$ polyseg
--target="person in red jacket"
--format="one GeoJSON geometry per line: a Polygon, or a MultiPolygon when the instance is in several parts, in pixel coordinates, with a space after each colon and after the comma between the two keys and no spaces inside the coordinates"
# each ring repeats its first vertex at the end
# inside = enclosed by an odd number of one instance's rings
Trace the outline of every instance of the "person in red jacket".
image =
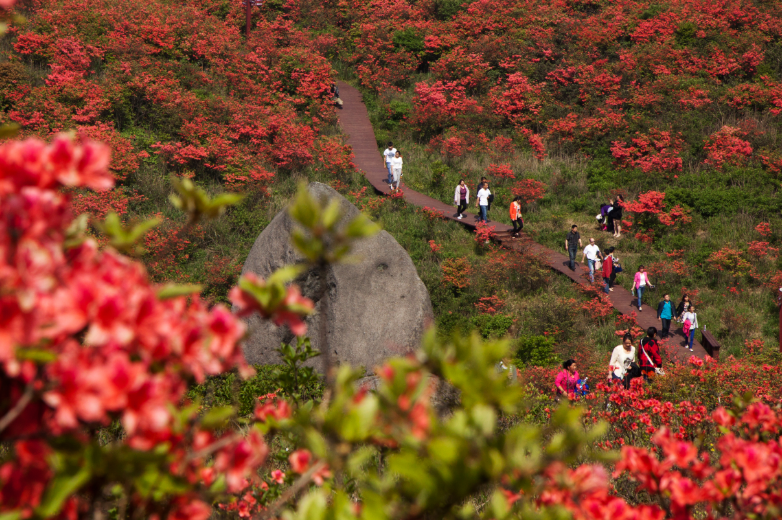
{"type": "Polygon", "coordinates": [[[613,271],[613,257],[610,253],[608,249],[606,249],[603,254],[603,258],[602,271],[604,283],[604,292],[609,295],[610,287],[610,278],[613,271]]]}
{"type": "Polygon", "coordinates": [[[641,340],[638,356],[640,368],[645,381],[654,376],[662,367],[662,361],[659,346],[657,340],[657,328],[652,326],[646,330],[647,336],[641,340]]]}

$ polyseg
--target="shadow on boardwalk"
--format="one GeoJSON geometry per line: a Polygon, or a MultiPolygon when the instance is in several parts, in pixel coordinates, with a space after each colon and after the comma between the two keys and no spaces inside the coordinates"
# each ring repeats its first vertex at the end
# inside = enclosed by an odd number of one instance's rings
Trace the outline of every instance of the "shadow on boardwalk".
{"type": "MultiPolygon", "coordinates": [[[[355,158],[354,162],[377,191],[384,194],[388,194],[387,172],[382,163],[382,158],[368,114],[359,91],[344,82],[339,82],[340,95],[344,103],[343,107],[338,113],[340,125],[348,138],[348,144],[352,147],[355,158]]],[[[569,259],[566,255],[538,244],[522,233],[521,239],[510,239],[511,226],[494,222],[496,236],[495,241],[505,248],[517,250],[523,249],[540,257],[556,272],[569,278],[574,282],[583,285],[588,285],[588,268],[578,263],[575,271],[571,271],[568,265],[569,259]]],[[[421,207],[425,206],[441,211],[446,218],[474,230],[477,221],[477,215],[467,212],[462,220],[456,219],[454,207],[403,186],[403,196],[408,203],[421,207]]],[[[660,327],[657,320],[654,306],[647,306],[645,312],[638,313],[631,293],[622,287],[616,286],[609,297],[614,308],[622,314],[629,314],[636,310],[638,325],[645,329],[651,326],[660,327]]],[[[682,346],[686,338],[678,328],[668,344],[672,346],[671,350],[678,360],[684,361],[690,357],[690,352],[682,346]]],[[[695,341],[693,345],[693,354],[701,358],[708,355],[699,342],[695,341]]],[[[621,341],[617,337],[617,345],[621,341]]]]}

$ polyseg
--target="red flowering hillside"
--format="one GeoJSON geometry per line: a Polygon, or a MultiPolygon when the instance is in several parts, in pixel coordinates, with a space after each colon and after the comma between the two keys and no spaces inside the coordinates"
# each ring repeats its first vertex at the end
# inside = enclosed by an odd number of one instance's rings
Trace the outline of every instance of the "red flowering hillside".
{"type": "MultiPolygon", "coordinates": [[[[571,223],[578,223],[583,234],[595,234],[601,249],[615,245],[629,275],[642,264],[655,265],[661,285],[677,301],[686,287],[703,288],[705,322],[737,355],[748,335],[776,341],[775,312],[759,312],[771,303],[770,288],[782,278],[776,253],[782,238],[775,235],[762,246],[752,243],[758,238],[753,228],[762,222],[782,227],[780,190],[782,117],[782,8],[779,3],[751,0],[652,2],[648,0],[566,0],[551,2],[532,0],[440,0],[372,2],[349,0],[338,5],[319,3],[268,9],[268,15],[287,17],[338,39],[334,51],[341,71],[363,89],[380,145],[389,140],[406,153],[404,183],[448,203],[459,180],[465,179],[474,197],[478,178],[488,176],[496,200],[489,219],[508,222],[507,205],[514,196],[535,190],[524,206],[525,233],[558,250],[571,223]],[[620,193],[627,200],[620,241],[598,231],[595,219],[602,205],[620,193]],[[752,270],[711,272],[715,254],[726,247],[742,257],[757,258],[752,270]],[[727,296],[739,287],[747,288],[738,301],[728,304],[727,296]],[[666,253],[682,251],[678,266],[666,261],[666,253]]],[[[618,283],[630,288],[631,276],[619,276],[618,283]]]]}
{"type": "Polygon", "coordinates": [[[323,101],[330,82],[331,66],[323,55],[332,40],[312,37],[285,19],[258,19],[248,42],[241,31],[242,6],[209,1],[181,4],[153,1],[34,1],[19,8],[29,23],[12,27],[0,69],[1,122],[19,124],[21,136],[49,137],[66,129],[109,144],[112,151],[111,171],[118,185],[108,193],[74,193],[74,207],[101,220],[112,210],[124,220],[156,216],[162,223],[146,238],[147,263],[156,279],[191,279],[215,285],[224,296],[242,257],[208,236],[221,235],[239,241],[251,240],[266,216],[258,211],[266,205],[262,200],[277,177],[312,167],[317,156],[329,155],[333,160],[317,167],[328,175],[341,174],[351,166],[349,152],[344,151],[339,140],[321,133],[334,122],[334,109],[323,101]],[[168,175],[190,178],[210,191],[233,190],[252,195],[243,215],[228,220],[218,234],[199,226],[181,230],[182,218],[167,204],[168,175]],[[247,226],[248,210],[254,224],[247,226]]]}

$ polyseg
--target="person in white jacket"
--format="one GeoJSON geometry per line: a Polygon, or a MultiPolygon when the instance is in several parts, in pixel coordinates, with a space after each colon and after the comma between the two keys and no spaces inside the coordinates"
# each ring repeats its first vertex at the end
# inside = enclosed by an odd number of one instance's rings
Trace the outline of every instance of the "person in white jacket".
{"type": "Polygon", "coordinates": [[[695,306],[691,303],[688,308],[687,312],[686,312],[681,316],[682,322],[690,321],[690,327],[687,336],[687,341],[685,345],[692,353],[693,349],[693,344],[695,335],[695,331],[698,327],[697,315],[695,311],[695,306]]]}
{"type": "Polygon", "coordinates": [[[400,188],[402,172],[402,168],[403,164],[402,155],[399,151],[396,151],[395,156],[390,162],[390,164],[392,171],[392,182],[390,187],[392,192],[396,192],[400,188]]]}
{"type": "Polygon", "coordinates": [[[454,199],[454,203],[457,207],[457,212],[456,214],[458,219],[462,219],[464,211],[467,209],[469,201],[469,189],[466,185],[465,181],[461,180],[457,186],[455,190],[454,199]]]}
{"type": "Polygon", "coordinates": [[[609,378],[613,381],[624,382],[626,388],[628,386],[624,379],[630,370],[632,363],[635,362],[636,354],[636,350],[633,344],[633,337],[628,333],[623,336],[623,343],[617,346],[613,349],[609,367],[609,378]]]}

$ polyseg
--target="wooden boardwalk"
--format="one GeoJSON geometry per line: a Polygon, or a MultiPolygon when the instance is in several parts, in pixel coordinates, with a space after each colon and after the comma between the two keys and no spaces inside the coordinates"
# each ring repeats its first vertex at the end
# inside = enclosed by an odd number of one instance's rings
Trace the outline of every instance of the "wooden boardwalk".
{"type": "MultiPolygon", "coordinates": [[[[348,137],[347,142],[352,148],[355,157],[354,162],[364,174],[370,183],[379,193],[388,194],[387,174],[369,117],[360,92],[353,87],[343,82],[338,82],[340,93],[344,106],[338,113],[341,127],[348,137]]],[[[495,241],[505,248],[525,251],[541,258],[556,272],[569,278],[574,282],[583,285],[589,285],[588,268],[577,263],[576,271],[571,271],[568,265],[569,257],[561,252],[547,248],[533,241],[525,233],[518,239],[510,239],[511,226],[497,222],[491,222],[490,225],[495,227],[495,241]]],[[[653,325],[660,330],[661,326],[656,317],[656,303],[646,306],[643,312],[638,313],[633,297],[629,291],[617,285],[609,295],[613,307],[622,314],[629,314],[635,311],[638,325],[645,329],[653,325]]],[[[455,206],[447,204],[410,189],[402,184],[403,197],[408,203],[421,207],[428,207],[441,211],[446,218],[474,230],[478,217],[473,213],[466,213],[462,220],[455,218],[455,206]]],[[[683,346],[685,339],[680,327],[676,327],[674,337],[666,342],[663,347],[670,359],[685,361],[692,355],[683,346]]],[[[693,345],[693,354],[702,359],[708,354],[697,339],[693,345]]],[[[563,245],[565,235],[563,230],[563,245]]]]}

